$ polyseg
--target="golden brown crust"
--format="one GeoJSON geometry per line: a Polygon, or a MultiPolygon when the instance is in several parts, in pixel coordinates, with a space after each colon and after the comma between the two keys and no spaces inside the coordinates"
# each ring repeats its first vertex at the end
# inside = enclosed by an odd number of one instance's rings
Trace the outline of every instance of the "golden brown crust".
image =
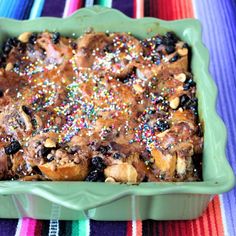
{"type": "Polygon", "coordinates": [[[49,179],[56,181],[80,181],[84,180],[88,173],[88,166],[87,161],[84,160],[80,162],[82,163],[76,164],[75,164],[71,162],[61,166],[56,165],[56,163],[52,162],[41,165],[38,166],[42,173],[49,179]]]}
{"type": "Polygon", "coordinates": [[[198,119],[195,82],[188,70],[188,46],[182,42],[171,32],[163,36],[157,35],[148,39],[140,40],[127,33],[88,33],[76,39],[62,36],[58,33],[45,32],[37,34],[27,32],[16,39],[8,39],[5,45],[4,68],[0,69],[0,128],[1,132],[0,153],[0,178],[29,180],[40,179],[56,180],[103,181],[130,182],[153,181],[180,181],[198,179],[192,158],[201,153],[203,140],[198,119]]]}

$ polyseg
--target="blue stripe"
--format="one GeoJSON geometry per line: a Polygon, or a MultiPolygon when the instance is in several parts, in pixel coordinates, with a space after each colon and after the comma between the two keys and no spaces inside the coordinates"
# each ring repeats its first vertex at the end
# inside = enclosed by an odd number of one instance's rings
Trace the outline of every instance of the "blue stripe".
{"type": "Polygon", "coordinates": [[[3,17],[13,18],[21,20],[23,19],[27,19],[29,15],[33,2],[33,0],[1,0],[0,3],[0,16],[3,17]]]}
{"type": "MultiPolygon", "coordinates": [[[[227,156],[233,168],[234,172],[236,172],[236,133],[235,135],[236,127],[236,78],[236,25],[236,2],[233,0],[224,0],[226,1],[219,0],[215,0],[213,4],[211,0],[200,1],[194,0],[197,17],[201,20],[203,27],[203,39],[210,52],[211,59],[210,66],[210,71],[219,89],[219,94],[217,104],[217,109],[220,115],[223,119],[227,127],[228,133],[227,156]]],[[[236,235],[236,190],[235,188],[230,192],[223,195],[223,200],[226,216],[227,228],[230,235],[236,235]]]]}
{"type": "Polygon", "coordinates": [[[34,19],[41,16],[43,8],[45,1],[46,0],[34,0],[34,3],[31,10],[30,14],[29,19],[34,19]]]}

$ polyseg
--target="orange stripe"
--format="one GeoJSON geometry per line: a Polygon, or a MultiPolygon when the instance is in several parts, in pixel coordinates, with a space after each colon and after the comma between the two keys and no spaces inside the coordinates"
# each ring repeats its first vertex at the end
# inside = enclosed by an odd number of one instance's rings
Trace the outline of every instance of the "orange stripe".
{"type": "Polygon", "coordinates": [[[136,235],[138,236],[142,236],[142,221],[138,220],[136,222],[136,235]]]}

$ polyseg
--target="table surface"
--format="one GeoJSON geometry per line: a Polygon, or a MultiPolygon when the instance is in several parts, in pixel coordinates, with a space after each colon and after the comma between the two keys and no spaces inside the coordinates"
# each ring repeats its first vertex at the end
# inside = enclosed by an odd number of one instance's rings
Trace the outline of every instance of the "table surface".
{"type": "MultiPolygon", "coordinates": [[[[236,111],[233,105],[236,105],[236,82],[235,78],[236,72],[236,0],[230,0],[140,0],[59,0],[0,0],[0,16],[18,19],[31,19],[42,16],[50,16],[65,17],[69,15],[79,8],[96,4],[102,5],[119,9],[130,17],[136,17],[151,16],[167,20],[171,20],[190,17],[199,19],[203,27],[203,40],[210,53],[210,72],[218,87],[219,93],[217,101],[217,111],[224,121],[228,130],[227,156],[235,173],[236,171],[236,133],[236,121],[235,123],[236,111]]],[[[236,190],[235,187],[232,191],[215,197],[204,214],[199,219],[188,221],[158,221],[148,220],[144,221],[100,222],[91,220],[73,221],[49,221],[35,220],[27,218],[16,220],[0,219],[0,235],[4,235],[8,236],[15,235],[71,235],[75,236],[92,235],[110,235],[114,236],[131,235],[145,236],[152,235],[212,235],[216,236],[229,235],[236,235],[236,190]],[[49,231],[54,224],[54,231],[49,231]]]]}

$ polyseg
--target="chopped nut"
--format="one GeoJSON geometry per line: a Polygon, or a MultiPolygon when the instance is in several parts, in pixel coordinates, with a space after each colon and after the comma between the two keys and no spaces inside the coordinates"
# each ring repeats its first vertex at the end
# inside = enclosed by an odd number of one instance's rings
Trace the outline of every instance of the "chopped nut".
{"type": "Polygon", "coordinates": [[[13,64],[12,63],[8,63],[6,66],[5,70],[7,71],[11,71],[13,68],[13,64]]]}
{"type": "Polygon", "coordinates": [[[177,109],[179,105],[180,101],[179,97],[177,97],[171,100],[170,101],[170,107],[173,109],[177,109]]]}
{"type": "Polygon", "coordinates": [[[136,170],[133,166],[133,165],[126,163],[120,163],[122,164],[117,164],[107,167],[104,171],[104,173],[106,177],[110,177],[114,178],[117,182],[127,182],[136,183],[137,181],[138,175],[136,170]]]}
{"type": "Polygon", "coordinates": [[[133,86],[134,90],[138,93],[140,93],[144,92],[144,88],[139,84],[134,84],[133,86]]]}
{"type": "Polygon", "coordinates": [[[25,32],[21,34],[18,38],[21,42],[26,43],[28,42],[30,37],[32,34],[31,32],[25,32]]]}
{"type": "Polygon", "coordinates": [[[186,56],[188,53],[188,49],[186,48],[181,48],[183,49],[178,49],[177,51],[180,56],[186,56]]]}
{"type": "Polygon", "coordinates": [[[169,132],[169,130],[165,130],[165,131],[158,134],[157,133],[157,137],[162,138],[169,132]]]}
{"type": "Polygon", "coordinates": [[[75,157],[73,161],[74,161],[75,164],[79,164],[81,161],[79,157],[77,157],[79,156],[75,157]]]}
{"type": "Polygon", "coordinates": [[[54,164],[50,164],[52,165],[50,167],[52,171],[55,171],[57,168],[58,167],[54,164]]]}
{"type": "Polygon", "coordinates": [[[52,140],[49,138],[47,138],[44,144],[44,146],[48,148],[52,148],[56,147],[56,143],[52,140]]]}
{"type": "Polygon", "coordinates": [[[174,173],[176,168],[176,154],[171,155],[169,154],[165,155],[160,151],[157,149],[153,149],[151,152],[152,157],[155,159],[155,163],[156,167],[162,171],[167,173],[171,176],[173,176],[174,173]]]}
{"type": "Polygon", "coordinates": [[[177,168],[177,173],[180,175],[184,174],[186,171],[186,162],[185,158],[178,157],[177,159],[176,170],[177,168]]]}
{"type": "Polygon", "coordinates": [[[116,182],[114,178],[110,177],[107,177],[105,180],[105,182],[116,182]]]}
{"type": "Polygon", "coordinates": [[[184,73],[180,73],[180,74],[174,76],[174,79],[179,80],[181,82],[185,82],[186,80],[186,75],[184,73]]]}

